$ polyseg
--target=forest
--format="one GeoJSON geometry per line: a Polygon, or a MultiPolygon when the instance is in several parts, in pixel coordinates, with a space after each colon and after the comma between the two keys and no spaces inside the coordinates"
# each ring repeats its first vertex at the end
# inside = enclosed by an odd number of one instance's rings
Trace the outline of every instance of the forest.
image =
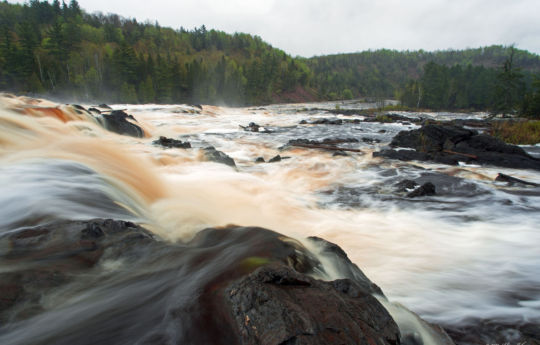
{"type": "Polygon", "coordinates": [[[69,2],[32,0],[22,5],[0,2],[0,90],[81,101],[95,100],[120,103],[195,103],[239,105],[362,98],[398,98],[407,106],[440,109],[491,109],[512,112],[534,112],[538,105],[540,56],[513,47],[493,46],[473,49],[430,52],[422,51],[398,51],[385,49],[355,53],[311,57],[293,57],[263,41],[260,37],[242,33],[231,34],[201,26],[193,29],[161,27],[158,23],[142,23],[113,14],[86,13],[75,0],[69,2]],[[505,74],[503,69],[512,54],[511,71],[505,74]],[[504,105],[499,102],[502,94],[509,98],[504,105]]]}

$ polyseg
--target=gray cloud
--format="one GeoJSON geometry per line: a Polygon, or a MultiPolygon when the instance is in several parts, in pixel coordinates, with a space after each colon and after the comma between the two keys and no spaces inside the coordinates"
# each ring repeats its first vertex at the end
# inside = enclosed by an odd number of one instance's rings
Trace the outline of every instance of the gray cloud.
{"type": "Polygon", "coordinates": [[[158,21],[163,26],[191,28],[204,24],[208,27],[230,32],[244,32],[258,35],[271,44],[293,55],[307,56],[383,48],[403,50],[432,50],[453,48],[458,49],[496,44],[515,44],[519,48],[540,54],[540,21],[536,18],[540,10],[540,1],[536,0],[408,0],[336,0],[332,1],[314,0],[184,0],[178,1],[156,0],[151,1],[137,0],[79,0],[81,7],[91,12],[96,11],[116,13],[125,17],[134,17],[141,21],[158,21]]]}

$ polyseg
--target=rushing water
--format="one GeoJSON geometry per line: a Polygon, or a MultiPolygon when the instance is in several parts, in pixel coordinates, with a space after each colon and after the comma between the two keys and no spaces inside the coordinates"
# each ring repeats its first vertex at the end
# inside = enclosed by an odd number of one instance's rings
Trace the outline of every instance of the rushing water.
{"type": "MultiPolygon", "coordinates": [[[[471,166],[455,167],[425,163],[408,163],[372,158],[371,153],[387,144],[398,131],[415,128],[413,124],[359,122],[340,125],[299,125],[300,121],[321,118],[363,119],[359,116],[331,115],[320,109],[336,109],[335,103],[282,105],[239,109],[205,106],[200,114],[193,107],[178,105],[114,105],[114,109],[126,109],[146,131],[147,137],[141,139],[117,135],[102,129],[92,117],[77,114],[72,107],[62,106],[59,110],[24,110],[32,101],[34,107],[57,107],[52,103],[4,97],[0,118],[0,232],[6,232],[25,226],[42,224],[53,219],[88,219],[96,217],[132,220],[143,224],[162,237],[173,240],[188,240],[205,227],[232,224],[265,227],[299,239],[315,235],[339,244],[369,278],[380,286],[391,301],[401,303],[427,320],[447,325],[466,324],[474,319],[487,319],[515,323],[540,321],[540,231],[540,187],[511,187],[493,181],[498,172],[539,183],[540,173],[533,171],[471,166]],[[331,152],[297,147],[280,150],[290,139],[303,138],[317,140],[336,138],[357,138],[359,142],[340,145],[364,151],[346,156],[333,156],[331,152]],[[437,196],[408,199],[396,194],[393,185],[404,179],[434,182],[438,189],[437,196]],[[203,148],[211,145],[235,158],[237,169],[204,160],[203,148]],[[193,149],[165,149],[151,143],[160,135],[190,141],[193,149]],[[239,128],[252,122],[262,125],[268,132],[247,132],[239,128]],[[287,158],[277,163],[254,163],[257,157],[271,158],[278,154],[287,158]]],[[[481,117],[486,114],[441,114],[444,118],[481,117]]],[[[342,109],[370,107],[364,104],[344,104],[342,109]]],[[[434,117],[438,114],[415,114],[434,117]]]]}

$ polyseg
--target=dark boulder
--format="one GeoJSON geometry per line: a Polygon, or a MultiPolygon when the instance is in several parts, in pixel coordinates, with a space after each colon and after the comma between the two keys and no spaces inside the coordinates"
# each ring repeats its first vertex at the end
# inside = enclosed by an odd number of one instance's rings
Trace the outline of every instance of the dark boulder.
{"type": "Polygon", "coordinates": [[[311,140],[302,138],[296,139],[292,139],[288,141],[287,145],[291,146],[298,145],[333,145],[345,143],[359,143],[358,139],[350,137],[346,138],[335,137],[333,138],[326,138],[322,140],[311,140]]]}
{"type": "Polygon", "coordinates": [[[342,156],[348,156],[350,155],[345,152],[341,150],[337,150],[339,151],[335,151],[332,155],[333,157],[342,156]]]}
{"type": "Polygon", "coordinates": [[[530,182],[513,177],[502,173],[499,173],[495,179],[495,181],[500,182],[507,182],[509,186],[517,184],[522,185],[538,187],[540,185],[536,183],[530,182]]]}
{"type": "Polygon", "coordinates": [[[128,121],[128,119],[136,122],[135,118],[121,110],[115,110],[108,114],[102,114],[99,119],[103,126],[108,130],[114,132],[118,134],[131,136],[140,138],[144,136],[144,132],[141,127],[132,122],[128,121]]]}
{"type": "Polygon", "coordinates": [[[230,226],[218,229],[210,228],[198,232],[191,241],[180,243],[161,240],[133,222],[95,219],[86,221],[61,221],[42,226],[15,230],[0,236],[0,259],[11,269],[0,271],[0,343],[37,345],[106,344],[262,344],[410,344],[406,335],[400,340],[400,332],[393,318],[373,294],[383,296],[381,290],[366,277],[339,246],[319,238],[309,238],[320,249],[318,254],[333,262],[343,280],[321,281],[312,276],[326,274],[325,268],[314,254],[296,240],[263,228],[230,226]],[[50,303],[51,298],[61,301],[58,305],[50,303]]]}
{"type": "Polygon", "coordinates": [[[276,155],[276,156],[272,158],[267,162],[270,163],[279,162],[283,159],[282,158],[280,155],[276,155]]]}
{"type": "Polygon", "coordinates": [[[103,103],[103,104],[98,105],[99,108],[112,110],[112,108],[106,104],[103,103]]]}
{"type": "Polygon", "coordinates": [[[380,139],[364,137],[363,136],[362,141],[365,143],[373,144],[378,143],[382,142],[381,141],[380,139]]]}
{"type": "Polygon", "coordinates": [[[420,118],[413,118],[397,114],[390,114],[378,115],[370,114],[370,116],[366,116],[366,117],[363,122],[376,122],[387,123],[404,122],[408,123],[413,122],[418,123],[416,122],[420,122],[423,120],[420,118]]]}
{"type": "Polygon", "coordinates": [[[310,124],[317,124],[334,125],[341,125],[343,124],[343,120],[341,119],[323,118],[321,119],[317,119],[311,122],[310,124]]]}
{"type": "Polygon", "coordinates": [[[70,105],[74,108],[77,113],[81,114],[87,112],[88,112],[87,109],[80,105],[76,104],[72,104],[70,105]]]}
{"type": "Polygon", "coordinates": [[[401,147],[412,148],[421,152],[439,152],[445,149],[453,149],[455,144],[470,138],[475,135],[477,135],[477,131],[466,129],[461,127],[444,125],[426,125],[421,128],[409,131],[400,131],[393,139],[390,146],[395,147],[401,147]]]}
{"type": "Polygon", "coordinates": [[[212,146],[205,148],[204,147],[205,157],[208,161],[211,161],[227,165],[232,167],[236,167],[235,160],[223,152],[216,149],[212,146]]]}
{"type": "Polygon", "coordinates": [[[261,126],[253,122],[251,122],[247,125],[249,126],[240,126],[244,131],[257,132],[259,132],[259,130],[261,126]]]}
{"type": "Polygon", "coordinates": [[[255,163],[265,163],[265,161],[264,157],[260,156],[262,157],[257,157],[255,161],[255,163]]]}
{"type": "Polygon", "coordinates": [[[347,344],[369,345],[374,344],[398,344],[400,336],[398,327],[385,309],[369,292],[362,289],[351,280],[345,279],[328,282],[317,280],[301,274],[288,267],[281,265],[270,265],[259,268],[254,272],[229,286],[225,295],[232,311],[232,316],[242,344],[259,344],[263,345],[284,344],[306,344],[314,345],[347,344]]]}
{"type": "Polygon", "coordinates": [[[94,107],[92,107],[88,109],[88,111],[96,114],[101,114],[101,111],[98,109],[94,107]]]}
{"type": "Polygon", "coordinates": [[[507,144],[496,138],[484,134],[480,134],[476,131],[452,125],[428,124],[419,129],[408,131],[402,131],[395,136],[390,145],[391,147],[411,148],[415,151],[403,150],[384,150],[374,153],[373,157],[383,157],[402,160],[411,160],[432,161],[444,164],[456,165],[460,162],[475,164],[486,164],[511,168],[540,170],[540,160],[529,155],[520,147],[507,144]]]}
{"type": "Polygon", "coordinates": [[[426,182],[426,183],[422,185],[414,190],[408,193],[407,196],[409,198],[413,198],[423,196],[431,196],[436,195],[436,189],[434,184],[430,182],[426,182]]]}
{"type": "Polygon", "coordinates": [[[412,180],[405,179],[395,184],[396,190],[398,192],[409,192],[413,190],[419,186],[420,185],[416,182],[412,180]]]}
{"type": "Polygon", "coordinates": [[[191,148],[191,144],[188,142],[183,142],[180,140],[169,138],[162,136],[157,140],[153,141],[153,144],[158,145],[160,145],[167,148],[182,148],[184,149],[191,148]]]}
{"type": "Polygon", "coordinates": [[[98,219],[88,221],[62,221],[50,225],[31,228],[25,228],[9,233],[0,237],[0,248],[4,249],[0,254],[0,259],[3,263],[14,267],[19,265],[22,269],[9,271],[0,273],[0,325],[8,319],[14,320],[27,318],[43,310],[39,299],[43,294],[71,282],[76,275],[87,271],[95,266],[101,260],[104,255],[109,258],[121,256],[128,258],[133,248],[153,242],[153,234],[131,222],[98,219]]]}

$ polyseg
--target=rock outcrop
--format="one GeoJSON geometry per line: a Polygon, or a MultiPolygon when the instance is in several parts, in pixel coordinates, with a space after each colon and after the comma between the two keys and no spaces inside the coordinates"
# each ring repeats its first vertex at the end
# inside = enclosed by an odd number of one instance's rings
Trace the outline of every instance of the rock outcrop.
{"type": "Polygon", "coordinates": [[[390,145],[392,147],[409,148],[414,150],[402,150],[388,149],[373,153],[373,157],[383,157],[402,160],[409,160],[432,161],[445,164],[455,165],[461,162],[472,164],[484,164],[511,168],[540,170],[540,160],[529,155],[521,147],[507,144],[496,138],[483,134],[479,134],[474,130],[452,125],[428,124],[418,129],[409,131],[402,131],[395,136],[390,145]]]}
{"type": "Polygon", "coordinates": [[[204,148],[204,150],[205,158],[209,161],[211,161],[227,165],[232,167],[236,167],[236,164],[233,158],[232,158],[223,152],[216,149],[212,146],[211,146],[204,148]]]}
{"type": "Polygon", "coordinates": [[[366,277],[338,246],[319,238],[310,238],[326,258],[332,260],[344,278],[331,281],[315,279],[326,270],[316,256],[297,241],[266,229],[231,226],[219,229],[209,228],[198,233],[187,243],[173,243],[159,239],[143,228],[131,222],[99,219],[84,221],[58,221],[42,226],[20,229],[0,235],[0,260],[11,269],[0,271],[0,342],[14,344],[63,344],[126,343],[157,344],[343,344],[389,345],[414,344],[401,336],[397,325],[386,309],[372,294],[382,295],[382,291],[366,277]],[[62,303],[50,303],[56,296],[62,303]],[[37,322],[41,323],[39,328],[32,327],[37,322]]]}
{"type": "Polygon", "coordinates": [[[133,116],[128,114],[121,110],[115,110],[107,114],[103,113],[99,118],[104,128],[110,131],[114,132],[118,134],[131,136],[140,138],[144,136],[144,132],[142,128],[134,123],[136,120],[133,116]]]}
{"type": "Polygon", "coordinates": [[[188,142],[183,142],[180,140],[169,138],[162,136],[157,140],[153,141],[153,144],[162,146],[168,148],[182,148],[184,149],[191,148],[191,144],[188,142]]]}

